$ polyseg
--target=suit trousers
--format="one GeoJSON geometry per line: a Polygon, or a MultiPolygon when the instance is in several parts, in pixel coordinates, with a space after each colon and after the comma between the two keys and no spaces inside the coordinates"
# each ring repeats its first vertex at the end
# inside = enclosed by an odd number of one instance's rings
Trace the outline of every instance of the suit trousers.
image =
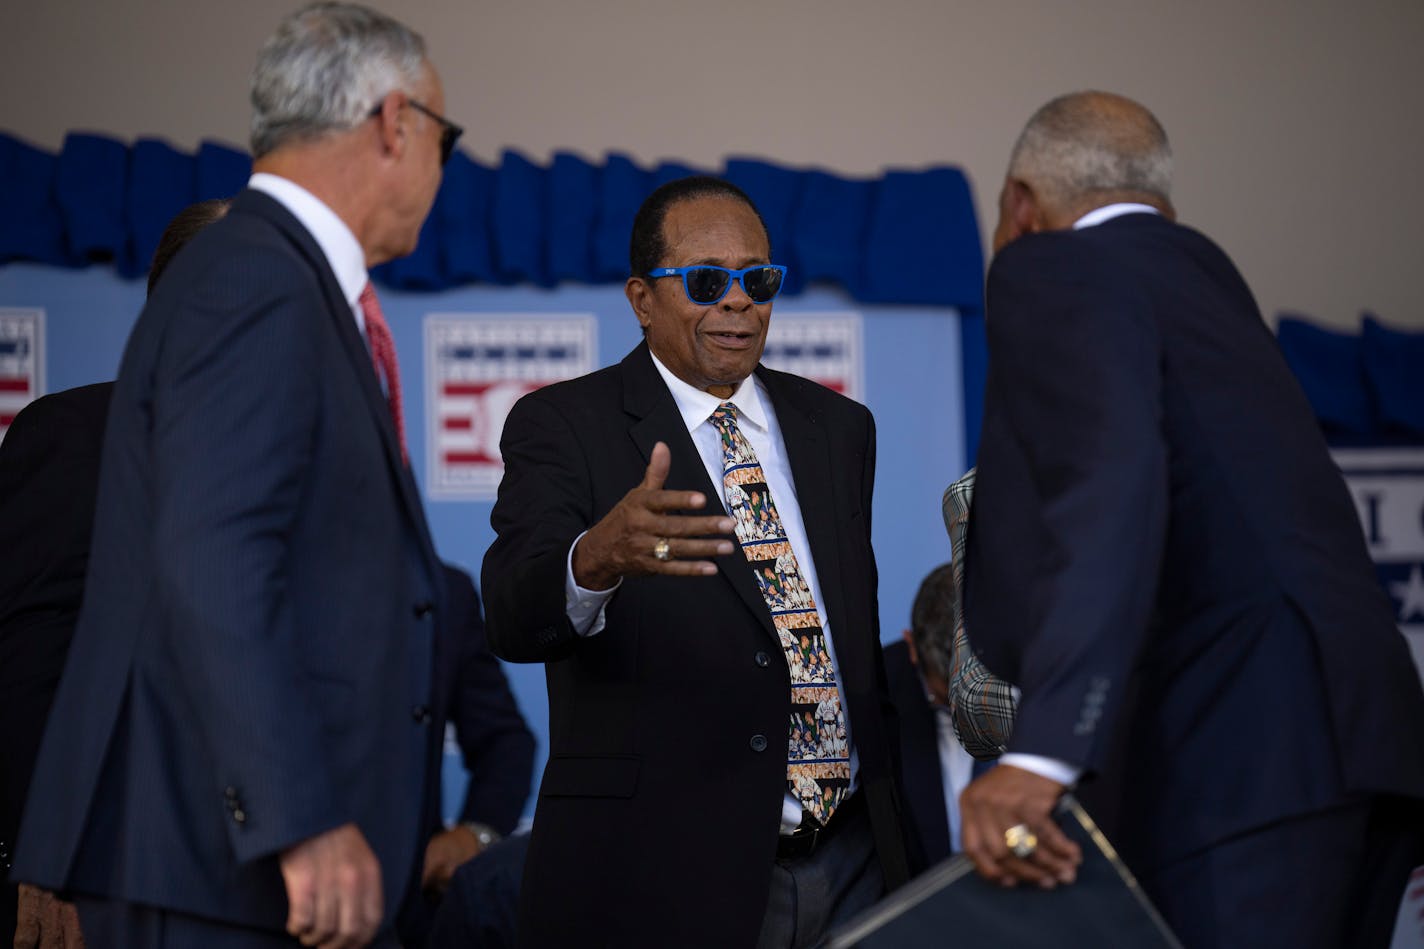
{"type": "MultiPolygon", "coordinates": [[[[82,932],[87,946],[93,949],[301,949],[301,943],[287,933],[244,927],[168,910],[115,901],[78,897],[76,903],[82,932]]],[[[377,935],[371,949],[399,949],[395,936],[388,932],[377,935]]]]}
{"type": "Polygon", "coordinates": [[[848,809],[844,823],[818,849],[803,857],[777,860],[773,868],[768,906],[756,949],[809,949],[820,944],[830,930],[877,902],[886,890],[876,852],[870,820],[864,803],[847,799],[840,807],[848,809]]]}

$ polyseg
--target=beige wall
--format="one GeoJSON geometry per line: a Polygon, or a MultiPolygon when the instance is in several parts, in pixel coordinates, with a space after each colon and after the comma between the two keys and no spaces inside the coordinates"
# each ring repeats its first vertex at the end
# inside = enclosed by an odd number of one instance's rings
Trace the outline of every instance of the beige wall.
{"type": "MultiPolygon", "coordinates": [[[[731,154],[852,173],[953,161],[966,169],[977,192],[982,227],[991,230],[1000,175],[1014,135],[1033,108],[1059,91],[1103,87],[1138,97],[1157,112],[1175,143],[1180,217],[1214,236],[1239,263],[1268,315],[1289,308],[1347,327],[1367,308],[1394,323],[1424,327],[1417,226],[1424,204],[1418,177],[1424,144],[1424,8],[1422,0],[1198,0],[1016,0],[964,4],[931,0],[720,0],[716,2],[383,0],[382,7],[424,32],[446,81],[449,113],[469,127],[465,147],[487,161],[512,146],[543,162],[554,149],[570,149],[594,160],[617,150],[649,163],[666,157],[714,167],[731,154]]],[[[52,149],[70,129],[98,130],[126,139],[155,133],[188,150],[205,136],[245,144],[246,80],[257,45],[291,3],[287,0],[128,0],[7,0],[0,46],[0,127],[52,149]]]]}

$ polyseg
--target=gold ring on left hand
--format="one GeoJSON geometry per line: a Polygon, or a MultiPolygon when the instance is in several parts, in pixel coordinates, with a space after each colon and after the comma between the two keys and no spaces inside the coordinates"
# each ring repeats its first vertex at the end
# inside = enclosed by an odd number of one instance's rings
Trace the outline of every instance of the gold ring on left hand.
{"type": "Polygon", "coordinates": [[[1004,833],[1005,844],[1013,855],[1021,859],[1026,859],[1032,856],[1036,850],[1038,844],[1037,837],[1027,825],[1021,823],[1008,828],[1004,833]]]}
{"type": "Polygon", "coordinates": [[[667,563],[671,558],[670,544],[668,538],[660,538],[655,544],[652,553],[653,557],[659,561],[667,563]]]}

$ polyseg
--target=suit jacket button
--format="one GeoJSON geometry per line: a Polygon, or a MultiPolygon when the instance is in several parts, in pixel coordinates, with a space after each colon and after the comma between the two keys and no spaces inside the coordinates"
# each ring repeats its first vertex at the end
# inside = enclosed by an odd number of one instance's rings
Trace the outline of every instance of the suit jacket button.
{"type": "Polygon", "coordinates": [[[245,823],[247,816],[245,812],[242,808],[239,807],[232,810],[232,819],[240,825],[245,823]]]}
{"type": "Polygon", "coordinates": [[[433,604],[428,601],[422,601],[413,605],[413,613],[416,619],[422,619],[429,615],[433,610],[433,604]]]}
{"type": "Polygon", "coordinates": [[[425,705],[421,704],[413,707],[411,711],[412,717],[415,722],[422,725],[429,724],[432,718],[430,709],[425,705]]]}
{"type": "Polygon", "coordinates": [[[768,667],[770,663],[769,655],[764,651],[758,651],[755,655],[754,659],[757,665],[762,668],[768,667]]]}
{"type": "Polygon", "coordinates": [[[238,798],[238,793],[235,787],[229,786],[224,791],[224,797],[227,802],[235,802],[238,798]]]}
{"type": "Polygon", "coordinates": [[[749,744],[751,749],[756,752],[764,752],[768,745],[767,739],[762,734],[756,734],[751,737],[749,744]]]}

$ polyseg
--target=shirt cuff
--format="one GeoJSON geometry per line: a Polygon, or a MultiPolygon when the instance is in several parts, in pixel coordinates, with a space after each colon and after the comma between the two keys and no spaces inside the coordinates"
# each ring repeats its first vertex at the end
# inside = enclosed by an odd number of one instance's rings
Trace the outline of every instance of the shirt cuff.
{"type": "Polygon", "coordinates": [[[999,758],[998,764],[1013,766],[1049,779],[1070,788],[1074,786],[1083,770],[1066,762],[1037,755],[1018,753],[1006,753],[999,758]]]}
{"type": "Polygon", "coordinates": [[[621,585],[621,578],[609,589],[602,591],[588,590],[578,585],[574,577],[573,564],[573,552],[587,530],[576,537],[569,550],[566,569],[566,614],[577,634],[584,637],[596,635],[605,627],[605,606],[621,585]]]}

